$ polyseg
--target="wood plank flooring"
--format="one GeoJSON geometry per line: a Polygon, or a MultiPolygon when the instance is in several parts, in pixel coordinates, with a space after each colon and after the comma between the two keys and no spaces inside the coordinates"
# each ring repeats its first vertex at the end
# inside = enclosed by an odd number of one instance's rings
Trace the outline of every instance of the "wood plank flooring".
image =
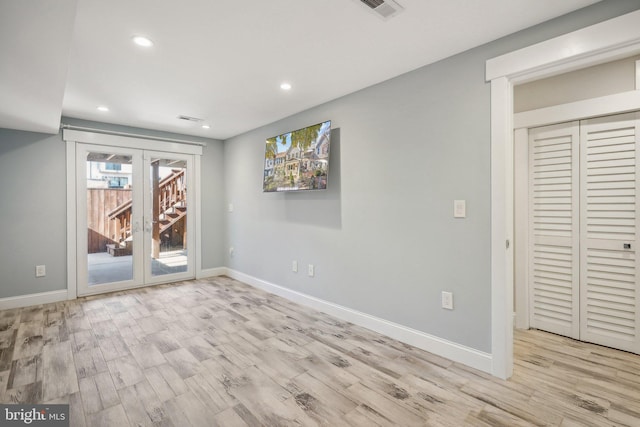
{"type": "Polygon", "coordinates": [[[386,426],[640,426],[640,356],[588,344],[538,331],[516,331],[515,373],[507,382],[296,304],[224,277],[133,290],[28,308],[0,311],[0,400],[4,403],[70,403],[71,426],[80,426],[386,426]]]}

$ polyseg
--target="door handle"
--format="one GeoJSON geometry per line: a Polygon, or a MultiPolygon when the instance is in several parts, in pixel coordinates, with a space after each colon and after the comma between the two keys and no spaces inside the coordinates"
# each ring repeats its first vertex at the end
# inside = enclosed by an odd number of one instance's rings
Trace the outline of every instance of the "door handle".
{"type": "Polygon", "coordinates": [[[631,243],[623,243],[623,249],[631,249],[631,243]]]}

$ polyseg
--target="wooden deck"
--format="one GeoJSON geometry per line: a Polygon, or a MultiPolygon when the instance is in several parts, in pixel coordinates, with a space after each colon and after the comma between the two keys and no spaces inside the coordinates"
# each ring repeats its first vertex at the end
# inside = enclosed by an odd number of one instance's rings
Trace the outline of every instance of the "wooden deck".
{"type": "Polygon", "coordinates": [[[516,332],[516,368],[512,379],[504,381],[226,278],[221,277],[89,297],[67,302],[0,312],[0,400],[4,403],[23,402],[70,403],[71,426],[121,426],[136,425],[191,426],[512,426],[640,426],[640,356],[634,355],[537,331],[516,332]]]}

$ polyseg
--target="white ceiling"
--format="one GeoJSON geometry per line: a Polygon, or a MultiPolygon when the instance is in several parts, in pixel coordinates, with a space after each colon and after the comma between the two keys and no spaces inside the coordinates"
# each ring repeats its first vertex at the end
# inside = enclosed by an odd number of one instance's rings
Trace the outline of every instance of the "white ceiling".
{"type": "Polygon", "coordinates": [[[0,127],[54,133],[58,130],[61,115],[65,116],[221,139],[236,135],[544,21],[591,4],[595,0],[397,0],[405,10],[389,20],[383,20],[358,0],[107,0],[0,0],[0,127]],[[156,45],[144,50],[130,41],[133,35],[147,35],[156,45]],[[201,118],[212,127],[202,130],[201,124],[177,120],[178,114],[201,118]],[[294,87],[286,93],[279,88],[281,82],[289,81],[294,87]],[[98,104],[110,107],[109,113],[97,111],[98,104]]]}

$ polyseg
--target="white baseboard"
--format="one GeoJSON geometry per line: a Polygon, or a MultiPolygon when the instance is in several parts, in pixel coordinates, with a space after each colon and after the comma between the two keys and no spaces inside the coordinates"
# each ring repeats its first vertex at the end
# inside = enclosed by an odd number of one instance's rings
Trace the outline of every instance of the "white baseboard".
{"type": "Polygon", "coordinates": [[[377,332],[432,353],[491,374],[492,366],[492,355],[472,348],[468,347],[389,321],[308,295],[277,285],[231,269],[227,268],[225,273],[230,277],[260,289],[280,296],[295,302],[329,314],[341,319],[377,332]]]}
{"type": "Polygon", "coordinates": [[[64,301],[68,299],[68,292],[66,288],[62,290],[60,290],[38,293],[4,298],[0,298],[0,310],[25,307],[64,301]]]}
{"type": "Polygon", "coordinates": [[[228,274],[227,273],[227,268],[225,267],[219,267],[217,268],[203,269],[198,272],[196,276],[197,279],[204,278],[214,277],[224,275],[228,274]]]}
{"type": "MultiPolygon", "coordinates": [[[[329,314],[341,319],[377,332],[435,354],[491,374],[492,355],[472,348],[468,347],[389,321],[355,310],[286,288],[225,267],[201,270],[197,278],[215,277],[222,275],[226,275],[260,289],[280,296],[295,302],[329,314]]],[[[61,290],[4,298],[0,298],[0,310],[30,306],[64,301],[68,299],[68,290],[61,290]]]]}
{"type": "MultiPolygon", "coordinates": [[[[0,310],[25,307],[76,299],[75,291],[74,293],[70,288],[61,290],[23,295],[12,297],[0,298],[0,310]]],[[[227,269],[224,267],[220,267],[216,268],[206,269],[200,271],[197,276],[197,278],[201,278],[214,277],[227,274],[227,269]]]]}

